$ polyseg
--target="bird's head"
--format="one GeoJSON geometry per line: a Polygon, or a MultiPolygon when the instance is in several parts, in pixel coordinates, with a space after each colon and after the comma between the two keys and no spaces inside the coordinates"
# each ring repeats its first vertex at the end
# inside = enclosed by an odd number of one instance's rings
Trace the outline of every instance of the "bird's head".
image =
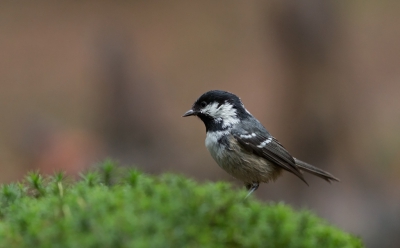
{"type": "Polygon", "coordinates": [[[207,131],[215,131],[224,130],[232,126],[237,123],[241,120],[250,116],[250,113],[246,110],[239,97],[231,93],[224,91],[217,90],[213,90],[205,93],[198,98],[193,105],[191,109],[184,114],[183,117],[192,116],[196,116],[200,118],[204,123],[207,131]]]}

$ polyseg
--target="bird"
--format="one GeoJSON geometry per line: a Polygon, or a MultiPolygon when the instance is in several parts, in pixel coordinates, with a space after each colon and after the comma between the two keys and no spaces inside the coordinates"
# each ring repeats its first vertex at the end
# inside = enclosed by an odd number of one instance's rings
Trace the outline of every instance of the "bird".
{"type": "Polygon", "coordinates": [[[194,103],[191,109],[186,112],[182,117],[196,116],[204,123],[206,130],[206,134],[205,145],[213,158],[220,167],[233,177],[243,182],[248,192],[246,198],[256,191],[261,183],[267,183],[271,181],[275,181],[284,171],[288,171],[296,176],[306,184],[308,184],[302,173],[306,172],[330,182],[340,180],[328,172],[300,160],[292,156],[275,137],[271,135],[263,125],[247,110],[239,97],[232,93],[220,90],[211,90],[201,95],[194,103]]]}

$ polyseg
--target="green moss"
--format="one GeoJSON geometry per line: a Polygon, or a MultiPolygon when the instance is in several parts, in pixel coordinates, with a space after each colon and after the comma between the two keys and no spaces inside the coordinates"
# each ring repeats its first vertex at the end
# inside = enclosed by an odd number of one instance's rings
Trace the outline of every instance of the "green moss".
{"type": "Polygon", "coordinates": [[[2,186],[0,192],[0,247],[326,247],[363,247],[359,239],[332,226],[308,211],[296,211],[283,204],[267,204],[251,199],[243,200],[247,192],[234,190],[226,183],[208,183],[200,185],[184,177],[170,174],[159,176],[151,176],[143,174],[138,171],[118,168],[110,161],[106,161],[100,169],[84,174],[78,182],[67,181],[62,173],[58,173],[51,177],[44,177],[37,173],[30,173],[24,182],[2,186]]]}

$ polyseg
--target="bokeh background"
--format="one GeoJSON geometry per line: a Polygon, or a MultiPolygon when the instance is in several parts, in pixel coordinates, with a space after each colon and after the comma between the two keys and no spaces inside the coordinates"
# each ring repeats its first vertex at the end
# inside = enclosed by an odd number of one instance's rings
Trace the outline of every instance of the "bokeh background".
{"type": "Polygon", "coordinates": [[[218,167],[204,146],[205,128],[199,119],[180,117],[203,92],[213,89],[227,90],[239,95],[246,106],[293,155],[329,171],[342,181],[330,184],[308,175],[309,187],[288,172],[275,183],[261,186],[254,196],[265,201],[283,201],[297,208],[308,208],[339,227],[360,236],[369,247],[400,247],[400,41],[400,2],[388,0],[378,1],[335,1],[331,0],[232,1],[139,1],[13,1],[0,3],[0,182],[4,183],[21,180],[26,172],[38,169],[49,174],[62,169],[74,176],[109,156],[125,165],[136,166],[149,173],[178,172],[200,181],[232,181],[238,188],[243,186],[218,167]]]}

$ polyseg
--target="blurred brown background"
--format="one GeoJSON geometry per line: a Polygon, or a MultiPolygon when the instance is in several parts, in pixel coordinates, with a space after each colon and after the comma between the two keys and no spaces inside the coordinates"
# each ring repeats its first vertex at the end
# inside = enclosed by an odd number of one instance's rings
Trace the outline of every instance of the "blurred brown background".
{"type": "Polygon", "coordinates": [[[400,1],[394,1],[250,1],[183,1],[112,1],[83,2],[20,1],[0,4],[0,181],[4,183],[21,179],[27,171],[37,169],[49,173],[64,169],[73,176],[107,157],[112,157],[126,165],[134,165],[149,173],[180,172],[198,180],[226,180],[242,186],[218,167],[204,146],[205,128],[197,118],[182,119],[182,115],[203,92],[213,89],[228,90],[240,96],[247,107],[293,155],[329,171],[343,181],[330,185],[320,179],[307,176],[310,188],[288,172],[275,183],[261,186],[255,196],[266,201],[284,201],[298,209],[309,208],[339,227],[361,236],[369,247],[400,247],[400,129],[400,1]]]}

